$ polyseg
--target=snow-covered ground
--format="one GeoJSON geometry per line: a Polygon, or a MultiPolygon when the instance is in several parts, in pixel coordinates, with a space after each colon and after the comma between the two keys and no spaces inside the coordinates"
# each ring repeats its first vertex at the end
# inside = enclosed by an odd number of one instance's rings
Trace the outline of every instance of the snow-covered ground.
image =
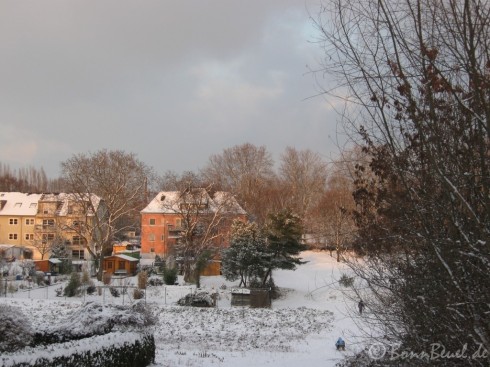
{"type": "MultiPolygon", "coordinates": [[[[283,297],[273,301],[271,309],[255,309],[231,306],[230,288],[237,283],[226,282],[222,277],[203,277],[202,282],[204,290],[220,292],[216,308],[195,308],[176,306],[176,300],[193,290],[191,286],[170,286],[148,287],[145,300],[157,317],[157,323],[152,328],[157,348],[155,366],[287,366],[297,366],[303,364],[326,367],[333,366],[347,354],[352,354],[363,349],[363,344],[358,325],[363,319],[355,312],[357,305],[345,292],[349,290],[337,284],[341,274],[350,274],[348,269],[325,252],[309,252],[302,253],[302,258],[308,262],[294,271],[275,271],[273,275],[276,285],[282,289],[283,297]],[[340,335],[346,340],[347,352],[337,352],[333,344],[340,335]]],[[[18,306],[27,316],[35,329],[45,327],[46,323],[54,324],[66,318],[85,301],[94,301],[107,304],[128,304],[133,301],[127,297],[113,298],[108,290],[101,295],[67,298],[55,296],[55,289],[63,285],[59,285],[28,291],[16,292],[0,299],[0,303],[6,303],[18,306]]],[[[112,281],[117,285],[136,284],[135,278],[112,281]]]]}

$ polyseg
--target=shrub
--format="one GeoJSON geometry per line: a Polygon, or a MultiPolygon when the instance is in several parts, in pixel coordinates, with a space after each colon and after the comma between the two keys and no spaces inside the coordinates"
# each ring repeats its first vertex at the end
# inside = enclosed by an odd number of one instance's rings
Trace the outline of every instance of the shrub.
{"type": "Polygon", "coordinates": [[[87,285],[91,283],[90,275],[89,274],[87,270],[85,270],[82,272],[82,276],[81,280],[82,284],[87,285]]]}
{"type": "Polygon", "coordinates": [[[96,289],[95,285],[94,284],[90,284],[86,289],[86,293],[89,295],[91,295],[95,293],[96,289]]]}
{"type": "Polygon", "coordinates": [[[45,277],[45,273],[41,271],[37,271],[35,274],[35,281],[38,286],[43,285],[44,283],[45,277]]]}
{"type": "Polygon", "coordinates": [[[111,282],[112,277],[112,273],[103,273],[103,278],[102,280],[104,285],[109,285],[111,282]]]}
{"type": "Polygon", "coordinates": [[[114,287],[110,287],[109,289],[112,296],[115,297],[119,297],[120,295],[120,293],[118,289],[114,287]]]}
{"type": "Polygon", "coordinates": [[[165,268],[164,270],[163,279],[166,285],[173,285],[177,282],[178,276],[177,274],[178,272],[177,268],[165,268]]]}
{"type": "Polygon", "coordinates": [[[142,290],[137,288],[135,290],[134,288],[133,294],[133,298],[136,299],[140,299],[144,298],[145,294],[146,293],[142,290]]]}
{"type": "Polygon", "coordinates": [[[64,291],[64,295],[68,297],[72,297],[78,294],[79,288],[81,284],[80,277],[79,273],[73,272],[70,277],[69,284],[65,287],[64,291]]]}
{"type": "Polygon", "coordinates": [[[148,279],[148,275],[147,272],[143,271],[139,273],[138,274],[138,288],[141,289],[146,289],[148,279]]]}
{"type": "Polygon", "coordinates": [[[22,311],[13,306],[0,304],[0,352],[13,351],[23,348],[31,343],[33,333],[30,325],[22,311]]]}
{"type": "Polygon", "coordinates": [[[205,292],[198,292],[200,293],[188,294],[184,297],[180,299],[179,299],[177,303],[182,306],[206,307],[211,307],[215,304],[212,297],[209,293],[205,292]]]}
{"type": "Polygon", "coordinates": [[[140,367],[147,366],[153,362],[155,357],[155,345],[153,335],[130,332],[123,333],[118,332],[105,335],[97,336],[81,341],[72,341],[47,347],[43,346],[28,349],[19,353],[2,355],[2,366],[9,367],[38,367],[53,366],[76,367],[111,366],[131,366],[140,367]],[[67,351],[73,351],[68,354],[67,351]]]}
{"type": "Polygon", "coordinates": [[[352,287],[354,283],[354,278],[352,277],[347,276],[346,274],[342,274],[339,280],[339,284],[343,286],[344,287],[349,288],[347,287],[352,287]]]}
{"type": "Polygon", "coordinates": [[[148,285],[153,286],[162,286],[164,283],[162,279],[160,278],[153,277],[148,280],[148,285]]]}

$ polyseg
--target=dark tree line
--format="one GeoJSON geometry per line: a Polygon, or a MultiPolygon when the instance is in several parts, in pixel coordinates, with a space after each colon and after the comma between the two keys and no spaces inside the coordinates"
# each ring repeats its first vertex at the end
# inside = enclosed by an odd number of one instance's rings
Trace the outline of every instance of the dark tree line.
{"type": "Polygon", "coordinates": [[[48,178],[43,168],[37,169],[33,167],[24,168],[20,168],[16,170],[12,170],[9,165],[3,164],[0,161],[0,191],[9,192],[25,192],[38,193],[50,191],[59,191],[63,186],[59,179],[48,179],[48,178]]]}

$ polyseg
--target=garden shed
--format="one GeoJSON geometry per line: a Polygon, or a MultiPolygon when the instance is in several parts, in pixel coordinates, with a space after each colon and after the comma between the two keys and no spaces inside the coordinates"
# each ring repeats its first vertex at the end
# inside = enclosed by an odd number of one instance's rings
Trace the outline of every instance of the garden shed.
{"type": "Polygon", "coordinates": [[[106,273],[110,273],[116,275],[127,275],[132,276],[137,273],[137,266],[140,260],[127,255],[121,254],[117,254],[110,256],[104,258],[103,269],[106,273]]]}

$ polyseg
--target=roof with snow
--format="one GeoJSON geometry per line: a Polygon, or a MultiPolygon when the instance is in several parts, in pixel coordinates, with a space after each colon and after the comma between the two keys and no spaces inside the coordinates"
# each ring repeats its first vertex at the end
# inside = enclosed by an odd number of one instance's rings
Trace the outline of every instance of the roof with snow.
{"type": "Polygon", "coordinates": [[[0,215],[23,216],[34,216],[37,214],[38,206],[38,202],[42,194],[35,194],[15,192],[0,192],[0,215]]]}
{"type": "Polygon", "coordinates": [[[231,193],[222,191],[215,192],[212,197],[206,189],[198,188],[191,191],[180,192],[182,191],[165,191],[159,192],[156,196],[140,213],[173,214],[182,213],[182,205],[191,205],[202,206],[201,212],[205,212],[214,213],[219,212],[233,214],[241,214],[246,215],[246,211],[239,204],[231,193]]]}
{"type": "Polygon", "coordinates": [[[138,261],[140,260],[133,257],[122,254],[116,254],[111,256],[105,257],[106,259],[112,257],[116,257],[124,260],[133,262],[134,261],[138,261]]]}
{"type": "Polygon", "coordinates": [[[47,193],[41,195],[40,201],[45,202],[57,202],[61,204],[60,208],[58,211],[58,215],[65,216],[68,214],[70,204],[82,201],[83,200],[88,202],[90,200],[95,210],[97,210],[101,201],[101,198],[94,194],[86,194],[64,193],[47,193]]]}

